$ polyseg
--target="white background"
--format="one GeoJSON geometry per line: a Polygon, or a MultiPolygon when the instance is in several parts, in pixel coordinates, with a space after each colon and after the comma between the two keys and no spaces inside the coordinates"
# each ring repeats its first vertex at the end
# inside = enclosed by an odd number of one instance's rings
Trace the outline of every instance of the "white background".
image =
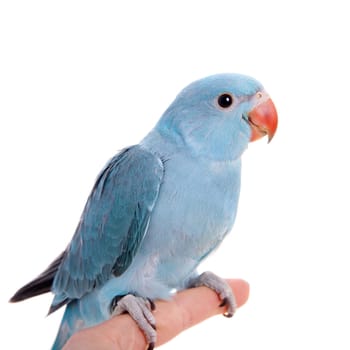
{"type": "Polygon", "coordinates": [[[178,92],[193,80],[218,72],[239,72],[253,76],[263,83],[275,102],[279,113],[279,129],[272,143],[260,142],[251,145],[244,156],[240,207],[233,233],[202,267],[227,277],[241,277],[251,282],[250,300],[231,321],[219,316],[182,334],[163,349],[217,348],[218,344],[230,349],[350,349],[349,214],[349,106],[350,94],[349,13],[346,1],[156,1],[5,1],[0,4],[0,86],[1,218],[0,222],[1,326],[0,349],[48,349],[54,338],[63,310],[45,318],[51,299],[49,295],[14,305],[6,302],[17,289],[41,272],[65,247],[72,235],[97,173],[111,156],[125,146],[136,143],[150,130],[178,92]]]}

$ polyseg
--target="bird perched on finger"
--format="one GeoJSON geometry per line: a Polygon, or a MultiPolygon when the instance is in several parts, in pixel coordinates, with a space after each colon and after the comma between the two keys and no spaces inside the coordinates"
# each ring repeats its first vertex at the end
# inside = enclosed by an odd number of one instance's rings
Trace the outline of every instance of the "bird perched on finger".
{"type": "Polygon", "coordinates": [[[271,141],[277,128],[277,113],[272,100],[259,82],[248,76],[237,74],[217,74],[194,82],[182,90],[154,127],[139,144],[124,149],[111,159],[99,175],[88,199],[73,238],[67,247],[41,275],[23,287],[10,300],[16,302],[51,291],[54,295],[50,313],[65,305],[66,309],[53,348],[57,350],[62,348],[71,335],[80,330],[100,323],[114,315],[128,312],[142,330],[151,350],[156,344],[156,321],[153,314],[154,300],[171,298],[173,291],[205,285],[217,292],[225,316],[232,316],[236,307],[234,295],[225,281],[211,272],[197,273],[197,267],[223,240],[231,230],[235,220],[240,190],[241,158],[249,143],[265,136],[271,141]]]}

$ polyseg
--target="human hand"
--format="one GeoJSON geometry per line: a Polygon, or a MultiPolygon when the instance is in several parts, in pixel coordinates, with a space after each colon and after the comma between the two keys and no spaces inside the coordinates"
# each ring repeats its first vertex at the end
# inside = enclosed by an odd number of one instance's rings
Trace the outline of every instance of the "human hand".
{"type": "MultiPolygon", "coordinates": [[[[169,301],[157,301],[154,313],[157,323],[157,341],[156,346],[160,346],[173,338],[186,329],[191,327],[199,323],[212,316],[224,313],[225,309],[219,306],[220,302],[216,293],[206,287],[200,287],[182,291],[178,293],[169,301]]],[[[63,350],[142,350],[146,349],[147,345],[144,335],[132,318],[127,314],[117,316],[113,317],[109,320],[97,326],[85,329],[73,335],[64,346],[63,350]]],[[[249,287],[248,283],[242,280],[234,279],[227,280],[235,295],[238,307],[242,306],[248,299],[249,291],[249,287]]]]}

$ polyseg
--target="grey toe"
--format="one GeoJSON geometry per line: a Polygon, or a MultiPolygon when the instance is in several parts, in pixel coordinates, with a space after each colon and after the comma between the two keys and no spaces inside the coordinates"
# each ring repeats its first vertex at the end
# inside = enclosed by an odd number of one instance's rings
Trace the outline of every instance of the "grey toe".
{"type": "Polygon", "coordinates": [[[225,311],[224,316],[229,317],[233,316],[237,307],[236,299],[229,285],[225,280],[211,272],[207,271],[195,278],[190,281],[189,287],[194,287],[205,286],[215,291],[218,295],[221,301],[220,307],[227,307],[226,313],[225,311]]]}
{"type": "Polygon", "coordinates": [[[157,337],[156,328],[156,322],[151,310],[154,306],[153,302],[147,299],[129,294],[121,298],[117,303],[113,311],[113,315],[119,315],[127,312],[136,323],[143,332],[146,338],[148,345],[148,349],[153,349],[156,342],[157,337]]]}

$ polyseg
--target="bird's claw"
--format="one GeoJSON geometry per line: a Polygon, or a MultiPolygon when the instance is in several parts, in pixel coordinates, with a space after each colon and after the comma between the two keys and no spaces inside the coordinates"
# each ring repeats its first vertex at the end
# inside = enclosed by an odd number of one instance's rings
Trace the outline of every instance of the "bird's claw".
{"type": "Polygon", "coordinates": [[[232,317],[234,314],[237,307],[236,300],[231,288],[225,280],[211,272],[207,271],[195,278],[190,281],[189,287],[194,287],[205,286],[215,291],[218,295],[221,301],[219,305],[221,307],[227,307],[227,310],[222,314],[226,317],[232,317]]]}
{"type": "Polygon", "coordinates": [[[119,296],[113,299],[111,305],[111,309],[112,315],[119,315],[124,313],[128,313],[145,335],[146,340],[148,344],[148,350],[153,350],[157,339],[156,326],[156,322],[152,312],[155,308],[155,304],[152,300],[140,297],[135,296],[131,294],[126,295],[121,297],[119,296]]]}

